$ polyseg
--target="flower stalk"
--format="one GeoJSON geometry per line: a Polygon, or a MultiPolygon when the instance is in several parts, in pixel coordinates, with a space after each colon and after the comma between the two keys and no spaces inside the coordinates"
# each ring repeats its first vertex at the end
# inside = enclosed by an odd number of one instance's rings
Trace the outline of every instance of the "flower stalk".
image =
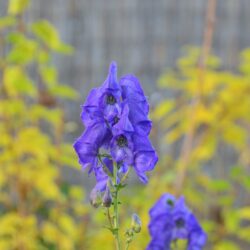
{"type": "Polygon", "coordinates": [[[114,212],[114,227],[113,232],[115,239],[116,245],[116,249],[119,250],[121,249],[121,247],[119,233],[119,213],[118,208],[119,202],[118,198],[119,188],[117,179],[117,165],[115,165],[114,170],[114,186],[115,188],[113,200],[114,200],[113,204],[114,212]]]}

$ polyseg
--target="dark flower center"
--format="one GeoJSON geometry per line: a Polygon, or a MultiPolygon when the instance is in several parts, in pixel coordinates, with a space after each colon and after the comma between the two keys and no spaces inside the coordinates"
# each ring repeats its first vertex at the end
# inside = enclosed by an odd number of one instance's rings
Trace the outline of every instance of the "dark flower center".
{"type": "Polygon", "coordinates": [[[177,228],[181,228],[185,226],[185,222],[183,218],[180,218],[176,220],[175,223],[175,224],[177,228]]]}
{"type": "Polygon", "coordinates": [[[114,117],[114,124],[118,123],[119,122],[119,118],[117,117],[118,116],[114,117]]]}
{"type": "Polygon", "coordinates": [[[106,97],[106,103],[112,105],[116,103],[116,99],[115,98],[112,94],[108,94],[106,97]]]}
{"type": "Polygon", "coordinates": [[[173,206],[174,206],[174,202],[170,199],[169,198],[166,202],[168,205],[173,206]]]}
{"type": "Polygon", "coordinates": [[[117,142],[118,146],[123,147],[128,145],[127,139],[124,135],[120,135],[117,139],[117,142]]]}

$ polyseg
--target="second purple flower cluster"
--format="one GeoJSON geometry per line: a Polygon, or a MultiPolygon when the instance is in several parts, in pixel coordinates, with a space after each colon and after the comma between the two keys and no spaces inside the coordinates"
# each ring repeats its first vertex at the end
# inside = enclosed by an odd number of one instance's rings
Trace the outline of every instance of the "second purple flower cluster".
{"type": "Polygon", "coordinates": [[[170,194],[163,194],[160,198],[152,208],[149,212],[151,219],[149,225],[149,230],[151,237],[151,241],[148,246],[146,250],[171,250],[171,244],[175,244],[178,239],[187,239],[187,250],[199,250],[203,249],[207,239],[206,233],[204,232],[194,214],[188,208],[185,203],[184,197],[176,198],[170,194]]]}
{"type": "Polygon", "coordinates": [[[117,68],[116,63],[112,62],[110,66],[109,73],[104,83],[98,88],[91,89],[86,101],[82,107],[81,119],[85,126],[85,131],[75,142],[74,147],[79,157],[79,161],[83,168],[95,173],[97,183],[95,188],[101,192],[104,191],[107,184],[109,174],[113,175],[114,161],[118,169],[118,173],[125,174],[131,166],[133,167],[138,177],[143,183],[147,182],[146,172],[153,170],[158,160],[156,153],[148,137],[151,129],[151,122],[148,118],[149,109],[149,105],[138,80],[135,76],[129,75],[125,75],[118,82],[117,77],[117,68]]]}

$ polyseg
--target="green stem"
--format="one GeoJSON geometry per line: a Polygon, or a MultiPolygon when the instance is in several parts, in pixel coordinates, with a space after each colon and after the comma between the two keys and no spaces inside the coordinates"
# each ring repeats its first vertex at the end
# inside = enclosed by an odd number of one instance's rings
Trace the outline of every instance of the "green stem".
{"type": "Polygon", "coordinates": [[[110,213],[109,208],[107,208],[107,215],[110,226],[111,229],[113,229],[113,225],[110,213]]]}
{"type": "Polygon", "coordinates": [[[132,241],[128,241],[126,244],[125,250],[128,250],[131,242],[133,241],[131,240],[132,241]]]}
{"type": "Polygon", "coordinates": [[[120,240],[119,235],[119,227],[118,210],[118,192],[119,190],[117,180],[117,165],[115,165],[114,168],[114,185],[115,187],[113,207],[114,205],[114,234],[116,245],[116,250],[120,250],[121,248],[120,240]]]}

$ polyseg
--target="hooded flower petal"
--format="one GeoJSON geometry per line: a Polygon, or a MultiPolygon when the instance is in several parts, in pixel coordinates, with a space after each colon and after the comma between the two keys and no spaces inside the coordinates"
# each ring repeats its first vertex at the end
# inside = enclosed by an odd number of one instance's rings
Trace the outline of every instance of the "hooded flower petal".
{"type": "Polygon", "coordinates": [[[188,237],[188,246],[187,250],[198,250],[202,249],[204,245],[205,245],[207,240],[207,236],[199,224],[197,219],[196,218],[193,214],[191,214],[189,220],[189,227],[190,233],[188,237]]]}
{"type": "Polygon", "coordinates": [[[91,172],[94,166],[95,168],[96,166],[98,161],[97,158],[98,147],[95,145],[94,144],[85,142],[84,134],[79,138],[77,139],[74,145],[75,150],[78,155],[79,159],[79,163],[81,164],[83,169],[90,167],[89,173],[90,172],[91,172]]]}
{"type": "Polygon", "coordinates": [[[109,68],[109,72],[107,77],[105,81],[101,87],[101,89],[105,91],[107,89],[113,91],[120,91],[120,86],[117,79],[117,66],[116,62],[112,61],[109,68]]]}
{"type": "Polygon", "coordinates": [[[160,197],[160,198],[156,203],[150,210],[149,213],[151,218],[154,218],[160,216],[158,215],[166,214],[171,212],[175,205],[176,200],[174,196],[170,194],[165,194],[160,197]]]}
{"type": "Polygon", "coordinates": [[[97,100],[99,100],[101,93],[99,89],[100,88],[95,88],[91,90],[88,96],[83,106],[82,104],[82,109],[81,118],[86,127],[89,126],[94,125],[92,124],[98,122],[103,121],[104,123],[104,119],[101,111],[98,104],[97,100]]]}
{"type": "Polygon", "coordinates": [[[96,182],[95,189],[96,189],[100,191],[101,192],[103,192],[105,189],[109,178],[107,174],[104,171],[101,165],[100,165],[94,169],[96,180],[97,184],[96,182]]]}
{"type": "Polygon", "coordinates": [[[98,100],[99,106],[103,113],[104,117],[108,122],[112,122],[115,117],[120,113],[121,93],[121,89],[119,83],[118,85],[117,76],[117,66],[115,62],[112,62],[110,66],[108,77],[100,88],[100,92],[101,92],[100,98],[96,100],[97,101],[98,100]]]}
{"type": "Polygon", "coordinates": [[[82,136],[77,139],[73,146],[79,158],[79,161],[83,168],[90,167],[89,172],[91,172],[94,167],[96,167],[98,161],[97,156],[99,148],[100,147],[105,144],[108,139],[110,138],[110,134],[105,124],[103,123],[96,123],[86,129],[82,136]]]}
{"type": "Polygon", "coordinates": [[[148,138],[146,136],[142,136],[135,134],[133,136],[134,147],[135,149],[135,160],[134,158],[135,163],[134,166],[137,173],[142,182],[146,183],[147,182],[147,178],[145,174],[145,172],[153,170],[158,160],[158,157],[148,138]]]}
{"type": "Polygon", "coordinates": [[[82,107],[82,111],[81,118],[86,127],[96,122],[105,121],[105,120],[109,122],[116,117],[120,110],[121,89],[118,83],[117,78],[117,67],[116,63],[112,62],[110,66],[109,72],[107,78],[101,87],[92,89],[87,97],[86,101],[82,107]]]}
{"type": "Polygon", "coordinates": [[[141,135],[148,135],[150,132],[152,125],[151,121],[148,119],[149,105],[143,91],[137,78],[131,75],[128,75],[121,78],[120,82],[122,89],[122,96],[124,100],[128,103],[130,111],[129,118],[133,125],[137,133],[141,135]]]}

